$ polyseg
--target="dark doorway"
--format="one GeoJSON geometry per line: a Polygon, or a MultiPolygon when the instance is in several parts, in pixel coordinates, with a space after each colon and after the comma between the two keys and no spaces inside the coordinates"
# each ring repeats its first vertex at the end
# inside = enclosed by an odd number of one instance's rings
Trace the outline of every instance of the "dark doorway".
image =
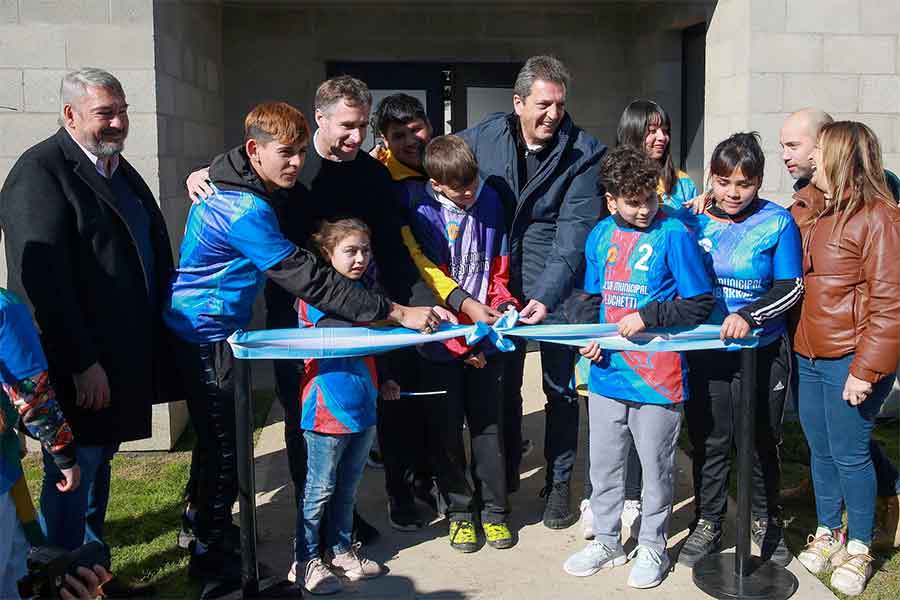
{"type": "Polygon", "coordinates": [[[510,112],[512,108],[513,85],[522,63],[462,63],[451,66],[452,88],[452,100],[451,113],[452,131],[460,131],[474,125],[493,112],[510,112]]]}
{"type": "MultiPolygon", "coordinates": [[[[489,113],[498,111],[507,112],[512,109],[512,89],[518,71],[521,67],[521,63],[410,63],[388,62],[329,62],[326,66],[327,77],[349,74],[366,82],[373,93],[373,109],[384,96],[398,92],[403,92],[414,96],[423,102],[436,135],[459,131],[477,122],[489,113]]],[[[368,138],[366,148],[372,147],[374,139],[368,138]]]]}
{"type": "Polygon", "coordinates": [[[683,30],[682,41],[682,107],[681,168],[702,188],[704,172],[704,120],[705,98],[705,67],[706,23],[701,23],[683,30]]]}

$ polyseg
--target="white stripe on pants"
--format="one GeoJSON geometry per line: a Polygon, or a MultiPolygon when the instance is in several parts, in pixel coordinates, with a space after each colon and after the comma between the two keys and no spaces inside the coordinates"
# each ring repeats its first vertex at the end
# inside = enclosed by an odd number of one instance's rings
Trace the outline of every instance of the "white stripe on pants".
{"type": "Polygon", "coordinates": [[[589,399],[590,436],[590,475],[593,491],[590,501],[594,519],[595,538],[613,549],[620,540],[621,523],[620,518],[624,501],[625,471],[629,436],[633,437],[643,470],[642,517],[638,543],[663,553],[666,549],[668,523],[672,508],[674,481],[674,454],[682,418],[680,408],[676,405],[645,404],[616,400],[590,392],[589,399]]]}

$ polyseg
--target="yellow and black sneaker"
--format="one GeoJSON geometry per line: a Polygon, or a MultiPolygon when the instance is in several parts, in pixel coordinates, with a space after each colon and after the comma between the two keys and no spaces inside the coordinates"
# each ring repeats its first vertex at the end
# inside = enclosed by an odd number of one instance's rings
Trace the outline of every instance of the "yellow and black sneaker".
{"type": "Polygon", "coordinates": [[[470,553],[478,550],[478,542],[476,530],[472,522],[465,520],[459,520],[457,521],[451,521],[449,528],[449,535],[450,543],[452,548],[463,553],[470,553]]]}
{"type": "Polygon", "coordinates": [[[496,549],[504,549],[512,547],[515,543],[511,532],[506,523],[483,523],[483,528],[487,544],[496,549]]]}

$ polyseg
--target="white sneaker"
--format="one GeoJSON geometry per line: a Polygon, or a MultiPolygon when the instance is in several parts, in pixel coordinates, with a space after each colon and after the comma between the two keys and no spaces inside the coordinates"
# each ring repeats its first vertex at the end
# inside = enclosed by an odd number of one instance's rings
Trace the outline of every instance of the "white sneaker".
{"type": "Polygon", "coordinates": [[[632,537],[637,537],[633,534],[639,529],[642,510],[642,505],[640,500],[625,500],[621,517],[622,526],[632,532],[632,537]]]}
{"type": "Polygon", "coordinates": [[[624,565],[628,561],[621,543],[617,543],[616,547],[611,548],[595,539],[590,542],[584,549],[574,554],[567,559],[563,566],[565,572],[573,576],[584,577],[592,575],[603,569],[624,565]]]}
{"type": "Polygon", "coordinates": [[[797,557],[803,566],[811,573],[816,575],[832,568],[843,561],[846,553],[843,533],[839,538],[835,538],[832,532],[827,528],[819,527],[813,535],[809,535],[806,546],[797,557]]]}
{"type": "Polygon", "coordinates": [[[582,532],[584,540],[591,540],[594,538],[593,517],[589,499],[583,499],[580,504],[581,520],[582,532]]]}
{"type": "Polygon", "coordinates": [[[639,544],[629,555],[629,559],[635,558],[627,583],[631,587],[641,589],[651,588],[659,585],[670,568],[671,564],[666,552],[660,553],[653,549],[639,544]]]}
{"type": "Polygon", "coordinates": [[[358,553],[359,545],[355,544],[347,552],[335,555],[330,563],[332,567],[343,572],[344,576],[351,581],[356,581],[378,577],[384,574],[384,568],[381,564],[366,558],[358,553]]]}
{"type": "Polygon", "coordinates": [[[869,553],[869,548],[856,540],[851,540],[847,546],[847,557],[832,573],[830,583],[833,588],[848,596],[856,596],[862,594],[873,571],[872,564],[873,558],[869,553]]]}
{"type": "Polygon", "coordinates": [[[296,573],[300,571],[300,566],[303,566],[304,577],[303,588],[309,593],[315,595],[323,595],[334,594],[338,592],[342,589],[342,585],[339,579],[320,558],[315,558],[306,562],[306,565],[296,565],[290,570],[294,573],[296,581],[296,573]]]}

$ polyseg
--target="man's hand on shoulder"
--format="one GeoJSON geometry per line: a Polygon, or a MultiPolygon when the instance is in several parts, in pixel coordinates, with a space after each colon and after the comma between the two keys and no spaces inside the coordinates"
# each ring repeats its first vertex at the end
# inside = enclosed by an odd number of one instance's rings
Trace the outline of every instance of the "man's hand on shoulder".
{"type": "Polygon", "coordinates": [[[704,212],[708,206],[712,205],[712,196],[708,193],[701,193],[693,198],[682,203],[682,207],[690,209],[693,214],[700,214],[704,212]]]}
{"type": "Polygon", "coordinates": [[[192,202],[197,203],[209,197],[214,193],[209,178],[209,169],[205,168],[193,172],[186,178],[186,187],[188,195],[192,202]]]}
{"type": "Polygon", "coordinates": [[[370,156],[380,162],[384,163],[386,159],[387,153],[387,148],[382,144],[384,143],[380,143],[375,145],[369,153],[370,156]]]}

